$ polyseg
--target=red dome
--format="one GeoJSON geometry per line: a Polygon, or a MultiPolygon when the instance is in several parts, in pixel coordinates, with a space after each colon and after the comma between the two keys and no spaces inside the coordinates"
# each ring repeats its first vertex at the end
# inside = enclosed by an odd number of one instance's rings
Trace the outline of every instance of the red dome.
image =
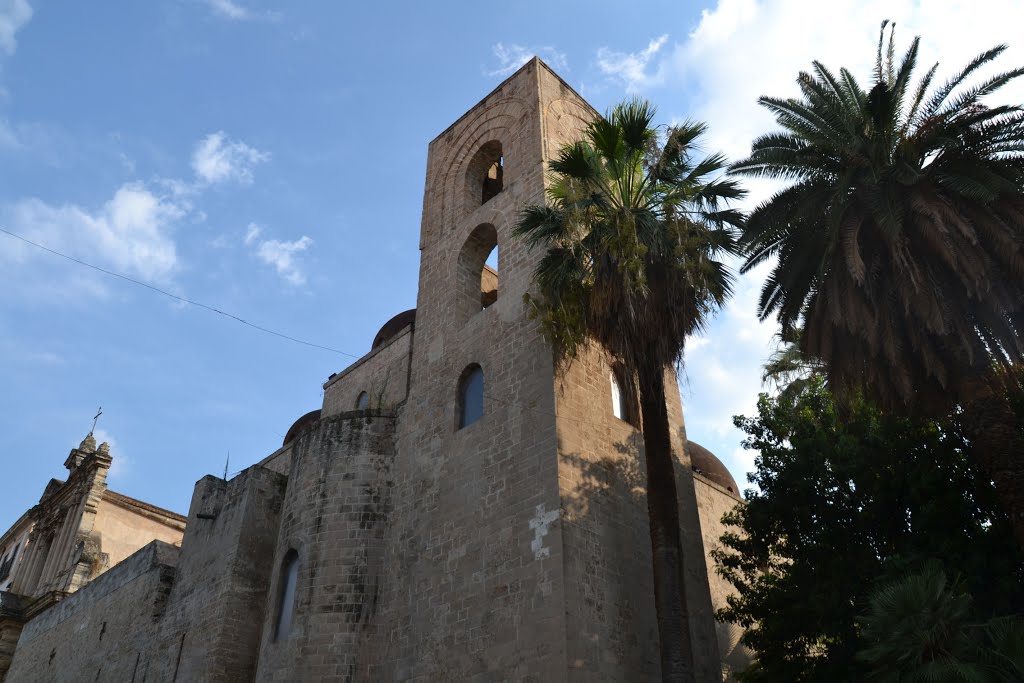
{"type": "Polygon", "coordinates": [[[318,409],[309,412],[296,420],[286,433],[282,446],[287,445],[296,438],[300,433],[320,420],[322,410],[318,409]]]}
{"type": "Polygon", "coordinates": [[[691,440],[687,442],[686,451],[690,456],[692,470],[738,496],[740,495],[740,489],[730,472],[718,458],[707,449],[691,440]]]}
{"type": "Polygon", "coordinates": [[[416,314],[416,309],[410,309],[395,316],[385,323],[379,330],[372,343],[371,350],[375,349],[382,345],[398,334],[405,327],[415,322],[416,314]]]}

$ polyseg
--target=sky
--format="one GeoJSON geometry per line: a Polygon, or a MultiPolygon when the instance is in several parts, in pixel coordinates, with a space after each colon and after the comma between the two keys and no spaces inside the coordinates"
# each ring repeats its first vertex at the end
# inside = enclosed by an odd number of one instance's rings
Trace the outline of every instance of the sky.
{"type": "MultiPolygon", "coordinates": [[[[34,0],[0,0],[0,227],[83,261],[292,337],[351,355],[298,344],[53,255],[0,233],[0,421],[3,433],[0,526],[5,528],[37,501],[50,477],[64,478],[63,460],[88,432],[101,405],[96,438],[110,442],[114,463],[107,483],[116,491],[185,513],[196,481],[206,474],[238,471],[277,449],[292,421],[321,404],[321,383],[367,351],[378,328],[397,312],[416,306],[418,237],[428,142],[536,53],[601,112],[629,95],[645,96],[658,107],[660,124],[695,118],[709,122],[706,147],[740,159],[755,136],[773,130],[773,119],[755,103],[759,95],[795,96],[795,77],[816,59],[869,80],[881,19],[895,20],[899,49],[922,35],[921,72],[938,60],[940,80],[995,43],[1011,44],[997,65],[1006,69],[1024,64],[1024,3],[994,0],[982,3],[894,0],[659,2],[610,2],[418,3],[258,2],[254,0],[165,0],[75,3],[34,0]]],[[[720,456],[743,487],[755,454],[744,450],[731,416],[753,413],[776,324],[757,319],[756,304],[764,269],[738,279],[735,296],[702,336],[689,340],[681,384],[688,435],[720,456]]],[[[748,182],[747,208],[771,195],[772,186],[748,182]]],[[[1000,98],[1024,102],[1020,86],[1000,98]]]]}

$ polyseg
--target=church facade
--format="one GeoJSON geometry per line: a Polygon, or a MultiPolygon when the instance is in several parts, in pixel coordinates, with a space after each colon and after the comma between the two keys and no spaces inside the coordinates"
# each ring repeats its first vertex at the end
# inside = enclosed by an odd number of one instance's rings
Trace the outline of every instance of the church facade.
{"type": "MultiPolygon", "coordinates": [[[[281,448],[228,481],[211,475],[197,482],[180,546],[156,539],[71,594],[24,619],[6,681],[640,681],[660,680],[637,393],[602,353],[593,349],[564,371],[556,371],[550,352],[522,303],[539,256],[510,234],[521,206],[544,201],[545,165],[598,114],[541,61],[534,58],[430,143],[424,198],[417,307],[387,322],[368,354],[325,383],[323,406],[294,423],[281,448]]],[[[720,517],[739,501],[737,486],[716,457],[686,439],[680,396],[671,389],[668,404],[677,470],[694,666],[700,681],[720,680],[746,661],[736,630],[713,619],[730,589],[714,572],[709,554],[721,533],[720,517]]],[[[4,592],[11,605],[23,597],[4,592]]]]}

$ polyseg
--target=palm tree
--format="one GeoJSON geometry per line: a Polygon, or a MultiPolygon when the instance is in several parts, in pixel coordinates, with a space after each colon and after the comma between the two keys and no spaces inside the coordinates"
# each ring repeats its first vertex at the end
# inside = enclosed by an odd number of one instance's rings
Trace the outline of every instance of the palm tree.
{"type": "Polygon", "coordinates": [[[806,357],[801,350],[799,342],[801,333],[800,328],[793,328],[788,334],[776,333],[776,347],[763,366],[762,385],[773,384],[780,397],[790,399],[802,394],[813,385],[813,380],[825,371],[818,359],[806,357]]]}
{"type": "Polygon", "coordinates": [[[587,128],[582,140],[565,147],[550,165],[552,178],[547,205],[524,207],[515,232],[531,245],[547,248],[534,273],[538,296],[527,298],[562,368],[592,341],[604,349],[639,386],[647,480],[647,496],[663,680],[694,680],[682,572],[682,555],[674,467],[665,397],[665,371],[681,362],[686,336],[699,332],[731,293],[731,274],[717,258],[736,251],[733,228],[741,225],[742,215],[726,205],[744,194],[734,181],[717,177],[727,163],[720,154],[696,159],[696,143],[705,130],[704,124],[686,122],[661,133],[652,127],[655,109],[644,101],[635,100],[619,105],[587,128]]]}
{"type": "MultiPolygon", "coordinates": [[[[887,410],[940,415],[958,404],[967,408],[986,388],[993,366],[1005,368],[1024,360],[1024,107],[983,105],[982,99],[1024,74],[1021,67],[966,85],[1006,49],[1000,45],[979,55],[949,81],[931,91],[937,64],[912,88],[919,43],[917,37],[897,64],[893,34],[883,21],[872,83],[865,91],[845,68],[836,75],[819,62],[796,79],[802,93],[799,99],[759,98],[783,129],[755,139],[750,157],[731,166],[734,173],[792,181],[790,185],[756,208],[749,217],[741,242],[747,256],[743,272],[770,258],[778,258],[761,293],[759,312],[763,319],[776,313],[785,334],[801,325],[800,351],[824,365],[831,389],[840,396],[859,389],[887,410]]],[[[1024,469],[1013,453],[987,453],[988,466],[1024,548],[1024,469]]]]}
{"type": "Polygon", "coordinates": [[[872,593],[868,612],[860,618],[861,634],[865,644],[856,657],[874,669],[870,679],[879,683],[954,682],[1007,683],[1024,679],[1024,621],[1018,616],[1002,616],[979,622],[972,612],[971,598],[957,583],[948,581],[938,562],[930,562],[920,570],[878,587],[872,593]]]}

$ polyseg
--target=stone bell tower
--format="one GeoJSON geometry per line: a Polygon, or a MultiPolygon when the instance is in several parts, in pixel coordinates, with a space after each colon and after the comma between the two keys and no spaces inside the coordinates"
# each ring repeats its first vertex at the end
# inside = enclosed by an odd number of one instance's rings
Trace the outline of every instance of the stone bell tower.
{"type": "MultiPolygon", "coordinates": [[[[635,393],[597,350],[584,355],[566,373],[556,373],[550,351],[522,302],[540,255],[511,235],[521,207],[544,202],[546,164],[599,114],[542,62],[534,58],[430,143],[422,220],[420,279],[407,397],[398,422],[392,523],[383,561],[392,577],[382,588],[376,613],[381,680],[439,677],[444,680],[660,680],[642,458],[635,393]],[[485,265],[494,247],[498,255],[495,269],[485,265]]],[[[720,679],[714,624],[678,392],[669,397],[687,566],[686,579],[697,680],[720,679]]]]}

